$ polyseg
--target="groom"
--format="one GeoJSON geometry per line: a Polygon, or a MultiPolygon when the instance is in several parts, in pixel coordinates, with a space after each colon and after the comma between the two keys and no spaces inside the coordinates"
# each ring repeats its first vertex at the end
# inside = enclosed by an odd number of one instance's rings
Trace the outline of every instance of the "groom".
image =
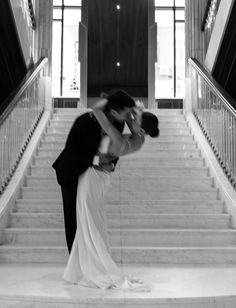
{"type": "MultiPolygon", "coordinates": [[[[69,253],[70,253],[76,232],[77,225],[76,222],[76,202],[77,188],[79,176],[85,172],[93,164],[93,159],[96,154],[102,138],[103,132],[101,127],[91,112],[88,112],[78,117],[77,117],[68,135],[65,147],[52,166],[56,172],[57,180],[61,188],[63,202],[64,216],[66,239],[69,253]]],[[[118,130],[122,132],[127,118],[131,113],[135,104],[134,100],[125,92],[120,89],[109,96],[105,111],[108,118],[118,130]]],[[[113,162],[116,164],[117,160],[113,162]]]]}

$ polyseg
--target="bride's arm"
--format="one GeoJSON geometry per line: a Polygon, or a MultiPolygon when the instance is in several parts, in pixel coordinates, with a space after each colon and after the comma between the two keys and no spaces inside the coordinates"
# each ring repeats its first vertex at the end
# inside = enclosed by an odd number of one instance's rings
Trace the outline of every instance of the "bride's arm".
{"type": "Polygon", "coordinates": [[[107,102],[107,100],[105,99],[103,99],[99,101],[92,107],[93,113],[99,123],[103,129],[111,139],[115,148],[119,149],[123,146],[124,140],[124,139],[122,135],[119,131],[111,122],[107,117],[104,112],[104,108],[107,102]]]}

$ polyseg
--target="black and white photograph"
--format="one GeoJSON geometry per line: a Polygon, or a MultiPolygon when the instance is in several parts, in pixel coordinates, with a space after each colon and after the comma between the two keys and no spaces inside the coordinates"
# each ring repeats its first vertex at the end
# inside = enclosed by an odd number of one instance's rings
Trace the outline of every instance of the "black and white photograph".
{"type": "Polygon", "coordinates": [[[0,270],[0,308],[227,308],[236,308],[236,60],[236,0],[0,0],[0,270]]]}

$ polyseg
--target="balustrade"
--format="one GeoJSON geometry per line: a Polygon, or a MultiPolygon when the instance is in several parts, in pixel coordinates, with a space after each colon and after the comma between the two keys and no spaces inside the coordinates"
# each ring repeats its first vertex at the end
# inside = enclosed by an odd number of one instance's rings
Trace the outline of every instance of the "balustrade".
{"type": "Polygon", "coordinates": [[[0,116],[0,194],[3,192],[11,178],[20,160],[38,122],[44,110],[45,101],[43,97],[44,86],[42,86],[43,81],[43,77],[42,75],[47,59],[45,58],[38,62],[35,66],[27,75],[11,96],[2,104],[7,106],[0,116]]]}
{"type": "Polygon", "coordinates": [[[192,71],[192,89],[196,89],[191,94],[197,96],[192,100],[196,102],[193,105],[193,112],[201,127],[215,153],[226,174],[235,188],[236,188],[236,112],[232,106],[236,106],[236,103],[199,63],[197,60],[191,59],[189,61],[192,71]]]}

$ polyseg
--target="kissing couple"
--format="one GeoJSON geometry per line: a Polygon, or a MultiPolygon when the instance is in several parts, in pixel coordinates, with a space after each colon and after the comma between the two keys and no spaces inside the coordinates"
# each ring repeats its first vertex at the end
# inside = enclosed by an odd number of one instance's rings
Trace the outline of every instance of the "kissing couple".
{"type": "Polygon", "coordinates": [[[151,291],[139,278],[122,275],[121,270],[111,257],[108,239],[104,196],[108,188],[119,157],[138,151],[144,143],[146,136],[155,137],[159,136],[158,119],[153,113],[143,111],[129,94],[121,90],[116,90],[105,98],[101,98],[92,108],[92,110],[77,117],[68,135],[65,147],[52,166],[56,172],[57,180],[61,188],[63,202],[65,229],[66,240],[69,253],[69,258],[63,276],[66,281],[84,286],[105,289],[118,289],[145,292],[151,291]],[[123,133],[125,122],[131,132],[127,134],[123,133]]]}

